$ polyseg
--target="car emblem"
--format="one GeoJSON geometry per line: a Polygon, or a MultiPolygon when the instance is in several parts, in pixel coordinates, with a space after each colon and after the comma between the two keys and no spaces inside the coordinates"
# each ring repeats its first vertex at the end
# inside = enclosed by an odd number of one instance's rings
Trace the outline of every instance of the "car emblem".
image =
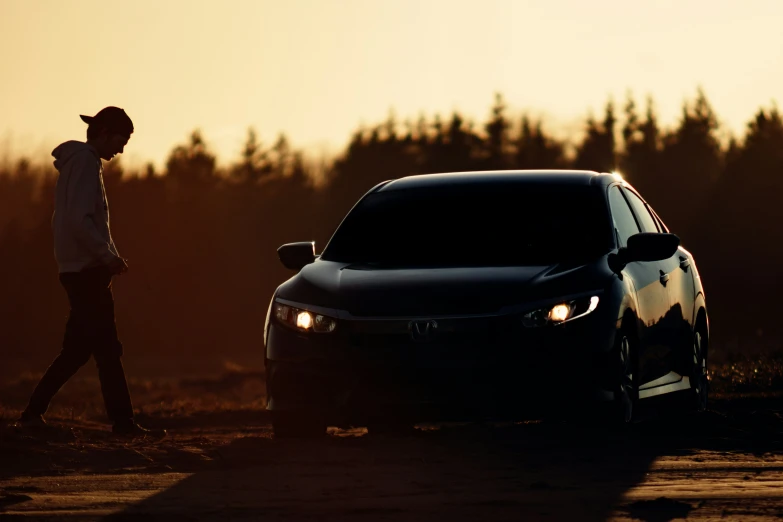
{"type": "Polygon", "coordinates": [[[426,341],[430,339],[438,325],[436,321],[432,320],[427,320],[423,321],[413,321],[409,322],[408,327],[412,340],[421,342],[422,341],[426,341]]]}

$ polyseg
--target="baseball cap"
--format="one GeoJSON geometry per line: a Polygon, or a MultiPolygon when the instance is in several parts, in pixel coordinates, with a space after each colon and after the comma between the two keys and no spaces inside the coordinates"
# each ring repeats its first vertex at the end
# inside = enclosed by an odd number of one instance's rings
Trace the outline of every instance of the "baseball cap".
{"type": "Polygon", "coordinates": [[[124,110],[121,108],[110,106],[104,108],[93,116],[80,115],[80,118],[86,123],[99,125],[117,133],[129,135],[133,133],[134,129],[132,121],[124,110]]]}

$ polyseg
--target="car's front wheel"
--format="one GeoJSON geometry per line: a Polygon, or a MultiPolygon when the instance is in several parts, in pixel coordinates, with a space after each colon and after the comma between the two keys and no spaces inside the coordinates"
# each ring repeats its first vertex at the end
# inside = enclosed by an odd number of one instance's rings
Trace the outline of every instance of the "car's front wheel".
{"type": "Polygon", "coordinates": [[[323,437],[326,433],[326,424],[317,414],[301,412],[272,411],[272,420],[273,430],[275,438],[314,438],[323,437]]]}
{"type": "Polygon", "coordinates": [[[369,434],[372,435],[389,435],[396,436],[407,435],[415,433],[415,428],[411,423],[400,420],[390,419],[392,420],[383,420],[368,422],[366,427],[369,434]]]}
{"type": "Polygon", "coordinates": [[[634,337],[626,330],[622,330],[619,334],[617,353],[618,381],[615,396],[616,421],[623,423],[631,423],[638,417],[638,401],[639,397],[638,386],[638,361],[634,337]]]}
{"type": "Polygon", "coordinates": [[[691,388],[690,392],[693,409],[697,411],[705,411],[707,407],[708,393],[708,378],[707,365],[708,339],[705,329],[699,326],[694,333],[692,348],[691,373],[689,377],[691,388]]]}

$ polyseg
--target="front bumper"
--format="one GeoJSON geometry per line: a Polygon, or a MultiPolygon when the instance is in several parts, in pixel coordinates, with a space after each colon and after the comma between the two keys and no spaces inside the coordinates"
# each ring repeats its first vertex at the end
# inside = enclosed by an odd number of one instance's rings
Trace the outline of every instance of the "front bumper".
{"type": "MultiPolygon", "coordinates": [[[[415,342],[391,328],[365,322],[360,327],[344,328],[340,335],[301,334],[274,322],[269,325],[267,341],[267,409],[274,411],[315,411],[338,425],[366,422],[378,416],[399,415],[415,420],[512,419],[536,416],[571,408],[583,408],[585,403],[612,400],[615,374],[613,364],[614,327],[601,331],[597,326],[605,321],[576,321],[562,326],[532,329],[510,328],[503,324],[475,324],[428,342],[415,342]]],[[[441,323],[442,330],[448,330],[448,323],[441,323]]]]}

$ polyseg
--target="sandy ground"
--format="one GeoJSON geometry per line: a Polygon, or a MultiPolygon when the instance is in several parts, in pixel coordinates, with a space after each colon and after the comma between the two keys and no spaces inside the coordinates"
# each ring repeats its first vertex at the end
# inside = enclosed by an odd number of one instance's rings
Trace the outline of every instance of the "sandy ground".
{"type": "Polygon", "coordinates": [[[111,438],[105,424],[61,419],[55,429],[43,437],[7,427],[0,432],[0,520],[293,520],[646,520],[781,520],[783,514],[783,424],[780,399],[733,398],[714,401],[711,411],[702,415],[656,416],[627,430],[596,429],[574,423],[538,422],[504,424],[420,425],[408,435],[382,436],[367,434],[365,430],[331,430],[324,440],[274,440],[263,410],[226,411],[194,418],[145,418],[147,424],[166,424],[171,432],[165,440],[125,442],[111,438]]]}

